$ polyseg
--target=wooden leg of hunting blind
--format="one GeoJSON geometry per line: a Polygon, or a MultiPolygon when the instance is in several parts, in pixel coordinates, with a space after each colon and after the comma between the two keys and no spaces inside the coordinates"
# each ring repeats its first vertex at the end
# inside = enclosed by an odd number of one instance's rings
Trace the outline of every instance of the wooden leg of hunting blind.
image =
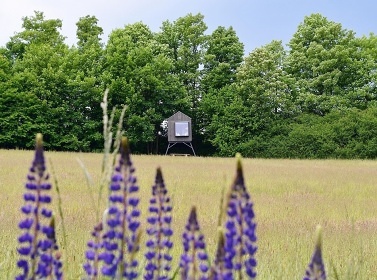
{"type": "MultiPolygon", "coordinates": [[[[196,156],[194,149],[191,142],[169,142],[168,145],[168,147],[167,147],[165,155],[167,155],[169,149],[178,143],[182,143],[191,148],[192,151],[194,156],[196,156]]],[[[179,155],[177,154],[171,154],[174,155],[179,155]]],[[[187,154],[182,154],[185,155],[187,154]]]]}

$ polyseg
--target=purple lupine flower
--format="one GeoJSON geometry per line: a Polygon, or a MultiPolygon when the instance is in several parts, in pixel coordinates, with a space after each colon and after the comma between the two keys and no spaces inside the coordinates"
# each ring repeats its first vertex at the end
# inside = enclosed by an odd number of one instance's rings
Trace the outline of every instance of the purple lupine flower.
{"type": "Polygon", "coordinates": [[[211,268],[210,276],[209,280],[232,280],[233,278],[232,271],[226,268],[225,261],[225,238],[223,232],[220,232],[219,239],[217,246],[216,258],[215,259],[214,263],[211,268]]]}
{"type": "Polygon", "coordinates": [[[326,274],[324,265],[322,257],[322,230],[320,226],[318,226],[317,229],[317,238],[314,252],[310,263],[303,278],[303,280],[326,280],[326,274]]]}
{"type": "Polygon", "coordinates": [[[101,271],[103,275],[119,279],[123,278],[130,279],[135,279],[138,275],[137,270],[138,262],[135,258],[135,254],[139,250],[140,226],[139,218],[140,212],[138,208],[139,200],[136,195],[139,189],[136,183],[136,178],[134,175],[135,170],[131,161],[129,146],[127,138],[123,137],[121,143],[119,161],[113,172],[109,189],[109,204],[105,221],[106,229],[102,238],[102,244],[104,252],[100,254],[99,258],[104,262],[101,271]]]}
{"type": "Polygon", "coordinates": [[[209,272],[208,257],[206,251],[206,247],[204,239],[204,235],[201,233],[200,228],[197,217],[196,207],[192,207],[189,217],[188,221],[185,227],[185,230],[182,236],[183,238],[183,243],[184,251],[181,257],[180,263],[181,275],[181,279],[190,280],[198,279],[203,280],[209,279],[209,272]]]}
{"type": "Polygon", "coordinates": [[[59,249],[57,243],[55,229],[55,220],[53,216],[52,217],[49,227],[45,227],[44,231],[49,239],[52,243],[53,251],[54,254],[52,260],[52,273],[50,273],[54,276],[53,279],[61,279],[63,278],[62,267],[63,265],[61,259],[61,253],[57,250],[59,249]]]}
{"type": "Polygon", "coordinates": [[[232,271],[235,278],[245,278],[252,279],[256,277],[255,266],[256,268],[256,263],[255,254],[257,250],[256,241],[257,240],[255,232],[256,228],[256,224],[254,221],[254,216],[253,205],[244,183],[243,171],[240,156],[238,156],[236,175],[235,179],[231,187],[227,204],[227,212],[225,226],[225,266],[228,271],[232,271]]]}
{"type": "Polygon", "coordinates": [[[49,176],[46,172],[45,162],[43,150],[43,140],[41,134],[37,134],[36,143],[35,156],[31,167],[27,176],[27,182],[25,185],[25,192],[23,196],[25,202],[20,211],[26,216],[20,221],[19,226],[22,232],[18,239],[19,245],[17,250],[20,255],[17,265],[22,271],[20,275],[16,276],[17,280],[27,279],[46,278],[52,276],[56,279],[62,279],[60,255],[56,241],[55,232],[54,219],[52,215],[52,211],[48,209],[48,204],[52,201],[48,193],[52,185],[48,182],[49,176]]]}
{"type": "Polygon", "coordinates": [[[171,269],[171,262],[172,258],[170,251],[173,245],[171,238],[173,232],[171,227],[172,217],[171,213],[172,209],[170,197],[167,194],[167,190],[165,186],[161,170],[159,167],[156,174],[155,183],[152,187],[152,197],[150,200],[149,212],[150,214],[147,220],[148,225],[147,232],[149,238],[146,242],[147,251],[145,255],[146,261],[144,279],[149,280],[165,280],[169,279],[168,274],[171,269]]]}
{"type": "Polygon", "coordinates": [[[96,227],[95,225],[94,229],[91,234],[94,240],[90,240],[87,244],[88,249],[87,250],[85,254],[86,259],[86,263],[83,266],[84,269],[87,276],[86,280],[87,279],[97,279],[98,275],[99,256],[100,250],[102,247],[101,236],[103,228],[102,222],[100,222],[96,227]]]}

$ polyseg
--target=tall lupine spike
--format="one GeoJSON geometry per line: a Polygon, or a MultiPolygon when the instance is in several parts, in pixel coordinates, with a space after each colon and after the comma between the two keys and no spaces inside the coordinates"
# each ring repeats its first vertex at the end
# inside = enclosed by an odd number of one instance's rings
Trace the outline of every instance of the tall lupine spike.
{"type": "Polygon", "coordinates": [[[171,227],[172,217],[171,213],[172,211],[172,207],[170,198],[167,193],[161,170],[159,167],[156,173],[155,183],[152,187],[152,198],[150,199],[149,214],[147,221],[148,224],[147,233],[149,237],[146,243],[147,252],[145,255],[147,261],[145,269],[144,279],[149,280],[165,280],[169,279],[168,275],[171,269],[171,262],[172,258],[170,251],[173,245],[171,238],[173,234],[173,231],[171,227]]]}
{"type": "Polygon", "coordinates": [[[303,280],[325,280],[326,278],[326,274],[324,265],[322,257],[322,230],[321,226],[317,226],[316,233],[316,242],[314,252],[310,263],[303,278],[303,280]]]}
{"type": "Polygon", "coordinates": [[[103,248],[104,252],[99,255],[104,264],[101,270],[103,275],[108,276],[114,279],[135,279],[138,275],[137,271],[138,263],[136,257],[136,253],[139,249],[140,233],[140,224],[139,220],[140,212],[138,208],[139,200],[137,196],[139,188],[136,183],[136,178],[134,175],[135,170],[130,157],[130,151],[127,138],[123,137],[121,142],[120,153],[120,157],[117,165],[114,170],[110,183],[109,202],[106,219],[106,229],[103,236],[103,248]]]}
{"type": "Polygon", "coordinates": [[[56,236],[55,225],[55,219],[53,215],[50,222],[50,228],[52,229],[51,231],[47,236],[52,243],[53,262],[52,265],[52,271],[51,275],[53,275],[52,279],[62,279],[63,276],[62,269],[61,253],[58,251],[59,249],[57,242],[56,236]]]}
{"type": "Polygon", "coordinates": [[[91,234],[93,238],[93,239],[88,242],[87,245],[88,248],[85,254],[86,259],[86,263],[83,266],[84,269],[86,274],[86,280],[95,280],[98,278],[99,262],[99,257],[100,251],[103,245],[102,246],[102,241],[101,237],[103,228],[103,225],[101,221],[99,224],[94,227],[94,229],[91,234]]]}
{"type": "Polygon", "coordinates": [[[225,240],[224,233],[221,229],[219,232],[219,239],[217,245],[217,250],[215,260],[211,268],[210,276],[209,280],[231,280],[233,279],[232,272],[225,268],[225,240]]]}
{"type": "Polygon", "coordinates": [[[206,252],[204,236],[201,232],[199,224],[197,218],[197,214],[196,207],[192,207],[187,224],[186,224],[184,233],[183,234],[183,243],[184,251],[181,257],[180,263],[181,275],[181,279],[190,280],[197,280],[195,279],[205,280],[209,279],[209,274],[208,257],[206,252]]]}
{"type": "Polygon", "coordinates": [[[256,277],[255,266],[256,268],[256,263],[255,254],[257,250],[256,242],[257,238],[255,233],[256,229],[256,224],[254,221],[253,203],[251,201],[250,196],[245,186],[241,160],[241,156],[237,153],[237,163],[236,176],[230,190],[226,206],[227,214],[225,225],[225,266],[228,271],[232,271],[235,279],[252,279],[256,277]]]}
{"type": "Polygon", "coordinates": [[[16,277],[16,280],[31,279],[44,279],[48,277],[53,277],[53,279],[62,279],[60,254],[55,254],[58,248],[56,243],[54,223],[52,216],[52,212],[47,206],[51,203],[51,198],[48,192],[51,188],[51,184],[48,182],[49,176],[46,172],[45,161],[43,150],[43,139],[42,134],[37,134],[36,141],[35,156],[30,169],[25,186],[26,191],[23,196],[24,200],[24,204],[21,209],[22,213],[26,216],[18,225],[22,232],[18,239],[20,245],[17,251],[21,256],[16,265],[22,269],[22,273],[16,277]]]}

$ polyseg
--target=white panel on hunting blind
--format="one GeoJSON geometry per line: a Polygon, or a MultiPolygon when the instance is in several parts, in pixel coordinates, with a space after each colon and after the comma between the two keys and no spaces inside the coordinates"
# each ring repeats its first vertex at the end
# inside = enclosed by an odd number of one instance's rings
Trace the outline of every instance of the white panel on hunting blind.
{"type": "Polygon", "coordinates": [[[189,123],[187,122],[175,122],[175,136],[180,137],[185,137],[189,136],[189,123]]]}

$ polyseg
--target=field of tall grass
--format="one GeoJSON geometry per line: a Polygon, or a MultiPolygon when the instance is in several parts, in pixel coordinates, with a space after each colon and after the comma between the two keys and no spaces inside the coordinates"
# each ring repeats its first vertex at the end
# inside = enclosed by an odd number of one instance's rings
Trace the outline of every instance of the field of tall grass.
{"type": "MultiPolygon", "coordinates": [[[[258,250],[256,255],[258,279],[300,279],[304,274],[314,248],[314,234],[317,224],[323,225],[323,256],[329,279],[376,279],[377,271],[377,161],[355,160],[290,160],[242,159],[245,181],[252,200],[256,217],[258,250]]],[[[217,234],[217,225],[222,189],[229,187],[235,174],[236,160],[232,158],[153,156],[132,155],[140,190],[142,219],[146,219],[146,213],[157,166],[161,167],[167,188],[173,200],[173,241],[176,245],[173,254],[174,258],[173,265],[178,265],[181,248],[181,235],[192,205],[197,205],[198,217],[211,257],[215,254],[217,234]]],[[[102,154],[46,152],[47,166],[50,175],[53,167],[60,191],[65,222],[67,245],[63,244],[62,224],[58,215],[56,227],[58,241],[63,255],[65,279],[80,279],[84,273],[82,267],[86,245],[96,221],[95,208],[90,193],[96,194],[99,182],[102,154]],[[91,187],[86,183],[87,178],[77,159],[81,160],[91,177],[91,187]]],[[[17,225],[21,218],[22,196],[27,173],[34,155],[32,151],[0,150],[0,279],[12,279],[20,272],[16,265],[18,257],[16,249],[19,230],[17,225]]],[[[53,191],[53,209],[57,213],[57,194],[53,191]]],[[[100,206],[105,209],[106,201],[100,206]]]]}

